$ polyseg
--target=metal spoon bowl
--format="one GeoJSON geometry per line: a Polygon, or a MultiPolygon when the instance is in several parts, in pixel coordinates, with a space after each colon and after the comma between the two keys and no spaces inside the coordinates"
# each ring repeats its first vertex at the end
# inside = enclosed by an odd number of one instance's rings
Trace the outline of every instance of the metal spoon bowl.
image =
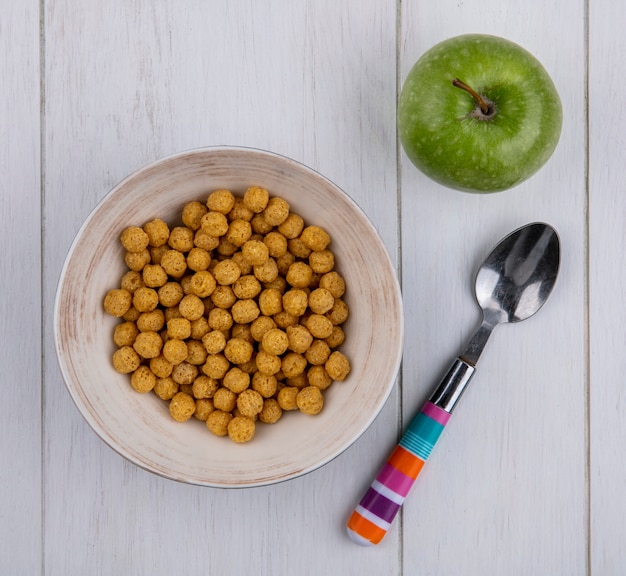
{"type": "Polygon", "coordinates": [[[404,433],[399,443],[349,519],[347,528],[350,538],[359,545],[369,546],[379,543],[385,535],[451,416],[453,410],[474,373],[477,362],[494,328],[499,324],[517,322],[532,316],[543,306],[553,289],[560,267],[560,243],[556,231],[546,223],[532,223],[516,230],[504,238],[487,257],[477,273],[475,284],[476,299],[483,311],[482,322],[464,351],[453,363],[446,375],[404,433]]]}

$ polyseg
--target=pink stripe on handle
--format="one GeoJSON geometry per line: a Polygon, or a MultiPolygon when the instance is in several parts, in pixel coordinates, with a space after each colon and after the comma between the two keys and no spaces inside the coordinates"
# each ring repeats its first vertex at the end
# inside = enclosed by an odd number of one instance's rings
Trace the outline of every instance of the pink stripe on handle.
{"type": "Polygon", "coordinates": [[[451,416],[451,414],[429,402],[426,402],[420,411],[440,424],[444,426],[447,424],[451,416]]]}
{"type": "Polygon", "coordinates": [[[385,464],[385,465],[376,477],[376,480],[394,492],[404,497],[406,497],[409,492],[414,480],[401,472],[389,464],[385,464]]]}

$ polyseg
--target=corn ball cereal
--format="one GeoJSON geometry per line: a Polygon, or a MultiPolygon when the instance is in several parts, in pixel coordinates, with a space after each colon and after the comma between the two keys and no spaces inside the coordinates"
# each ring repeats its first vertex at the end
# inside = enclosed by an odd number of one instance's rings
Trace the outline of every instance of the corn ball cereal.
{"type": "Polygon", "coordinates": [[[102,302],[106,313],[120,319],[113,332],[113,369],[128,376],[130,385],[139,394],[153,393],[168,404],[170,416],[177,421],[200,420],[214,436],[227,437],[237,444],[252,440],[258,425],[277,423],[286,411],[315,415],[323,409],[325,389],[346,379],[351,369],[349,359],[338,349],[345,341],[344,323],[349,319],[349,308],[345,300],[346,282],[336,269],[329,232],[292,212],[289,203],[259,186],[251,186],[238,195],[228,189],[211,190],[205,198],[183,204],[179,222],[168,223],[159,218],[123,229],[119,236],[127,269],[116,286],[106,293],[102,302]]]}

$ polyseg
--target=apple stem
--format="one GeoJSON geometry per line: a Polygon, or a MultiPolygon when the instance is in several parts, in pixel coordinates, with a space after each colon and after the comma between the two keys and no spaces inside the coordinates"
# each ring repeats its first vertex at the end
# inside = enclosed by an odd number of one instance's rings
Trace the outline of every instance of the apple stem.
{"type": "Polygon", "coordinates": [[[452,82],[454,86],[462,89],[469,93],[473,98],[485,116],[489,116],[493,113],[493,109],[485,99],[472,88],[458,78],[454,78],[452,82]]]}

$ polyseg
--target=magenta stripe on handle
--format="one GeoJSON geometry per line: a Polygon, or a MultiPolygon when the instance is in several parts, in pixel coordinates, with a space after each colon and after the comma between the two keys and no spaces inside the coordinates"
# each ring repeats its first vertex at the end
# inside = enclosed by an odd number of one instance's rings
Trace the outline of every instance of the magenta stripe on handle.
{"type": "Polygon", "coordinates": [[[394,467],[387,463],[386,463],[376,478],[377,481],[404,497],[406,497],[409,492],[414,480],[401,472],[394,467]]]}
{"type": "Polygon", "coordinates": [[[430,402],[426,402],[422,408],[421,412],[434,420],[444,426],[447,424],[451,416],[451,414],[440,408],[430,402]]]}

